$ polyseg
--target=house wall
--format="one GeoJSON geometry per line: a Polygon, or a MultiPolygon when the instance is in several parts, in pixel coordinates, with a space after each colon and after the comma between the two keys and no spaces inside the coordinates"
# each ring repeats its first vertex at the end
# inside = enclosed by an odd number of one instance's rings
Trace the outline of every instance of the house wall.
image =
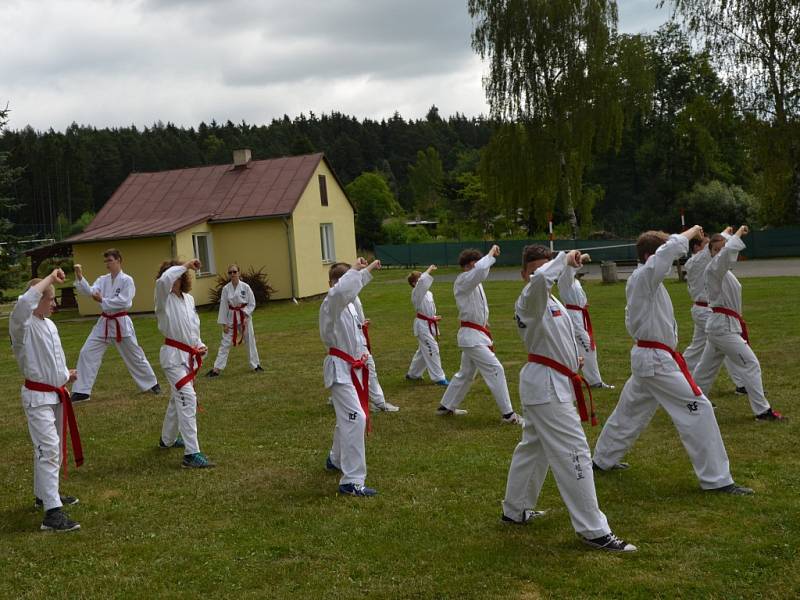
{"type": "Polygon", "coordinates": [[[332,223],[334,232],[335,258],[337,262],[354,262],[356,255],[354,212],[342,189],[323,159],[319,164],[302,195],[294,212],[291,221],[295,259],[297,295],[303,297],[324,293],[328,290],[328,269],[333,261],[327,262],[322,260],[320,229],[321,223],[332,223]],[[321,205],[318,174],[326,175],[327,184],[328,206],[321,205]]]}
{"type": "MultiPolygon", "coordinates": [[[[77,243],[73,244],[73,253],[74,263],[82,265],[84,274],[91,285],[99,276],[107,273],[103,260],[102,253],[110,247],[118,249],[122,256],[123,271],[133,277],[136,285],[136,293],[131,312],[146,312],[155,310],[153,300],[156,274],[161,263],[172,256],[172,236],[162,236],[129,240],[77,243]]],[[[80,315],[96,315],[101,313],[100,305],[90,297],[76,293],[80,315]]]]}
{"type": "Polygon", "coordinates": [[[216,260],[217,244],[210,226],[206,221],[194,225],[175,234],[175,259],[184,262],[195,258],[193,239],[193,233],[212,233],[211,240],[211,249],[215,257],[212,274],[199,275],[192,273],[193,277],[191,293],[197,306],[209,304],[209,293],[216,285],[218,272],[225,267],[220,266],[216,260]]]}

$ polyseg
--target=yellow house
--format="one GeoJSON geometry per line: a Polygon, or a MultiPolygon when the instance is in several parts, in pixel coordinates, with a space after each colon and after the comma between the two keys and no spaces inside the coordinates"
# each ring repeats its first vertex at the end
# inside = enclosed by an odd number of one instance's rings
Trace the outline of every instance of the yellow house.
{"type": "MultiPolygon", "coordinates": [[[[354,210],[331,166],[322,153],[266,160],[250,160],[250,150],[235,151],[233,164],[201,167],[150,173],[133,173],[121,184],[85,231],[64,241],[72,244],[74,261],[82,265],[89,281],[106,272],[101,254],[110,246],[119,249],[123,257],[123,270],[135,279],[137,290],[132,312],[152,311],[155,277],[162,261],[170,259],[188,260],[197,257],[204,267],[194,281],[192,292],[198,305],[210,303],[209,293],[216,285],[218,275],[225,275],[228,264],[237,263],[243,270],[263,268],[275,293],[272,298],[302,298],[323,293],[328,290],[327,270],[334,261],[353,262],[356,257],[354,210]]],[[[90,298],[78,296],[80,314],[99,314],[99,305],[90,298]]]]}

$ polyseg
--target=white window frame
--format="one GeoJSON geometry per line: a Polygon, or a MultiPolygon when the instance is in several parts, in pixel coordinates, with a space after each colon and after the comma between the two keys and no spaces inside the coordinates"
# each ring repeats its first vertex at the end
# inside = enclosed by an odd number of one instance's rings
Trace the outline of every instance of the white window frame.
{"type": "Polygon", "coordinates": [[[323,265],[336,262],[335,250],[334,233],[333,223],[321,223],[320,226],[321,253],[323,265]]]}
{"type": "Polygon", "coordinates": [[[194,257],[201,261],[201,269],[198,273],[198,276],[216,275],[216,270],[214,261],[213,240],[210,232],[199,232],[192,234],[194,257]],[[198,242],[199,238],[206,238],[206,247],[208,254],[207,260],[200,256],[200,250],[198,242]]]}

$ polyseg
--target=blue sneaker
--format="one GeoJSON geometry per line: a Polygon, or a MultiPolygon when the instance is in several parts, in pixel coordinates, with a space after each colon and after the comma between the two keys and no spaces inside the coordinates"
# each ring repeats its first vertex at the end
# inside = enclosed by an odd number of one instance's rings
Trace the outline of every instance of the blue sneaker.
{"type": "Polygon", "coordinates": [[[195,469],[212,468],[216,466],[215,463],[211,462],[203,453],[199,452],[194,454],[184,455],[181,467],[186,468],[195,469]]]}
{"type": "Polygon", "coordinates": [[[159,439],[159,449],[178,448],[185,448],[185,444],[182,438],[179,435],[176,440],[172,445],[168,446],[164,443],[162,439],[159,439]]]}
{"type": "Polygon", "coordinates": [[[378,493],[375,489],[367,487],[361,484],[351,483],[343,484],[339,486],[338,490],[339,494],[360,497],[370,497],[374,496],[378,493]]]}
{"type": "Polygon", "coordinates": [[[435,382],[436,385],[443,386],[448,386],[450,382],[447,378],[445,378],[441,380],[435,382]]]}
{"type": "Polygon", "coordinates": [[[334,472],[341,472],[341,470],[331,459],[329,455],[326,459],[325,467],[327,471],[334,472]]]}

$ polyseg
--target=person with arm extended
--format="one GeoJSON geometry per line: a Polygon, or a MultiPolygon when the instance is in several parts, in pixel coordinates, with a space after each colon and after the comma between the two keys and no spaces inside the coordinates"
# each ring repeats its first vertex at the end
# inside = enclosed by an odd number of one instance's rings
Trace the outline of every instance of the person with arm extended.
{"type": "Polygon", "coordinates": [[[449,383],[442,368],[438,342],[439,332],[438,322],[442,319],[436,313],[436,307],[431,289],[433,281],[432,272],[436,270],[436,265],[430,265],[424,272],[414,271],[408,276],[409,284],[412,288],[411,300],[416,312],[413,328],[413,332],[418,341],[418,348],[413,357],[406,376],[408,380],[421,380],[426,369],[431,380],[438,385],[447,386],[449,383]]]}

